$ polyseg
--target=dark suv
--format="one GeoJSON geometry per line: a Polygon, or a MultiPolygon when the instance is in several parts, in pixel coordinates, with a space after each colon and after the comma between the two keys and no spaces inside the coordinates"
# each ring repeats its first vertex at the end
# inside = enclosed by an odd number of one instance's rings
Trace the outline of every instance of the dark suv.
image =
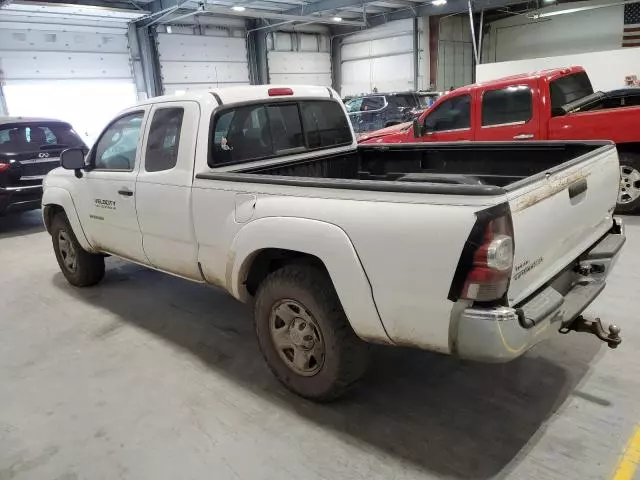
{"type": "Polygon", "coordinates": [[[59,157],[62,150],[73,147],[79,147],[88,150],[85,144],[68,123],[56,120],[16,117],[0,117],[0,214],[30,210],[40,208],[42,196],[42,180],[47,173],[60,165],[59,157]]]}
{"type": "Polygon", "coordinates": [[[420,100],[417,94],[413,92],[405,92],[403,93],[374,93],[369,95],[352,98],[346,101],[345,105],[347,109],[351,123],[356,133],[362,133],[377,130],[405,122],[412,121],[415,115],[425,109],[421,105],[420,100]]]}

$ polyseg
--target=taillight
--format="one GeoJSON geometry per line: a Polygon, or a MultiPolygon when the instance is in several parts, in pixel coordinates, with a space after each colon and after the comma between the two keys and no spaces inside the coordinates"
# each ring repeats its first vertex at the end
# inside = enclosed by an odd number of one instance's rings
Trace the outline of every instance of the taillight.
{"type": "Polygon", "coordinates": [[[479,213],[478,218],[462,253],[450,290],[449,299],[454,301],[460,298],[481,302],[489,302],[499,300],[507,293],[512,271],[514,254],[513,228],[510,212],[507,203],[479,213]]]}
{"type": "Polygon", "coordinates": [[[272,88],[268,89],[268,95],[271,96],[288,96],[293,95],[293,90],[290,88],[272,88]]]}
{"type": "Polygon", "coordinates": [[[10,167],[11,166],[7,163],[0,163],[0,173],[5,171],[9,169],[10,167]]]}

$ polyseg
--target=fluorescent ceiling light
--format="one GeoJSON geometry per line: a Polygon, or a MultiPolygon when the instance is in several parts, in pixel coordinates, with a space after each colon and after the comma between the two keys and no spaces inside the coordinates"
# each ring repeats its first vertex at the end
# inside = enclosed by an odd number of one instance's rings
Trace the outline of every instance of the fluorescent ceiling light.
{"type": "Polygon", "coordinates": [[[435,6],[441,6],[447,4],[447,0],[434,0],[430,3],[435,6]]]}
{"type": "Polygon", "coordinates": [[[246,7],[240,5],[236,5],[230,8],[233,8],[231,9],[237,12],[244,12],[246,9],[246,7]]]}
{"type": "Polygon", "coordinates": [[[337,16],[335,16],[331,19],[336,22],[341,22],[342,20],[342,18],[337,16]]]}
{"type": "Polygon", "coordinates": [[[172,27],[169,25],[167,25],[166,28],[166,33],[171,34],[172,32],[172,27]]]}

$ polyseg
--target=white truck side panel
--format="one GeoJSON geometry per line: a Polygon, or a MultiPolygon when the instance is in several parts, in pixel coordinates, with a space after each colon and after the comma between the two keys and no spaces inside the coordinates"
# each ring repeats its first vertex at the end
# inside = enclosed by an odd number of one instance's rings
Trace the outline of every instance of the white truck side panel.
{"type": "Polygon", "coordinates": [[[61,206],[64,210],[69,222],[78,241],[85,250],[92,252],[94,251],[86,236],[80,220],[69,189],[64,188],[64,186],[48,186],[43,193],[42,206],[52,205],[61,206]]]}

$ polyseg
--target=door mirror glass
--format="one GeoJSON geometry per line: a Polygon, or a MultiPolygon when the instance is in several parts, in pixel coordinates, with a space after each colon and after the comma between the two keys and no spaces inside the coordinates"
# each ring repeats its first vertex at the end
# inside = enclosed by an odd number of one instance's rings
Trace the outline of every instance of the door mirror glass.
{"type": "Polygon", "coordinates": [[[414,118],[413,121],[413,130],[414,138],[419,138],[423,136],[424,134],[424,130],[423,125],[419,118],[414,118]]]}
{"type": "Polygon", "coordinates": [[[85,167],[85,156],[83,148],[71,148],[63,151],[60,158],[62,167],[69,170],[77,170],[81,169],[85,167]]]}

